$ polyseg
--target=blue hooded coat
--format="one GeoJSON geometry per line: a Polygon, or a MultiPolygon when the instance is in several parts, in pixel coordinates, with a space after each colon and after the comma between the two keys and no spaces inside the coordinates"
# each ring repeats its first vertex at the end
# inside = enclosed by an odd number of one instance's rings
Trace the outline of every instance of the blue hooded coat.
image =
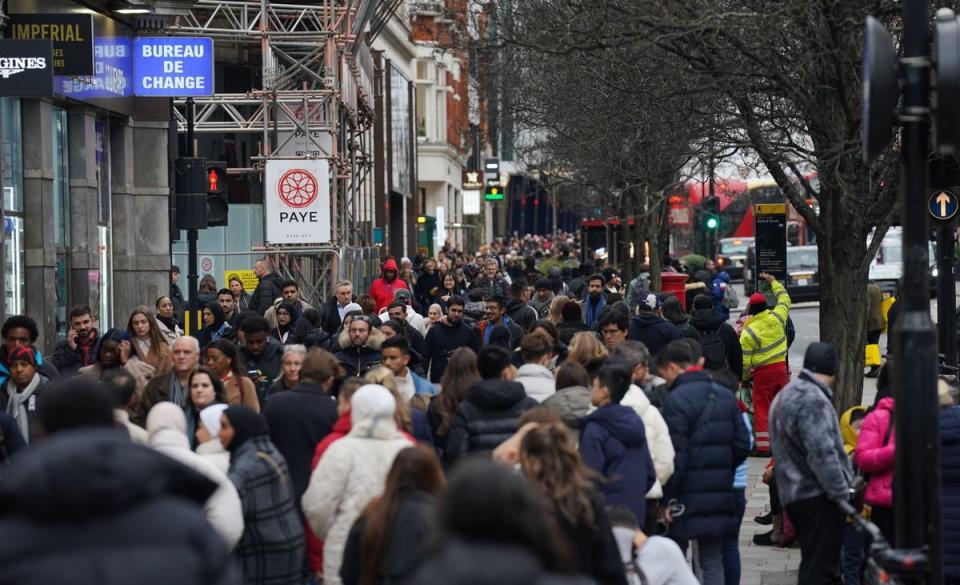
{"type": "Polygon", "coordinates": [[[644,518],[646,513],[646,494],[656,481],[656,475],[647,445],[645,428],[642,420],[633,409],[619,404],[607,404],[580,420],[581,433],[579,449],[585,464],[603,475],[608,480],[598,488],[604,494],[607,506],[619,504],[629,507],[637,518],[644,518]]]}

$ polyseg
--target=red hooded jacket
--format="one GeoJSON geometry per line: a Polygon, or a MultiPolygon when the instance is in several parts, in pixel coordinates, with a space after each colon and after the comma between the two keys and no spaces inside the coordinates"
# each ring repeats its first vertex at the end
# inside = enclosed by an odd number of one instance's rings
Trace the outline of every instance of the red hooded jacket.
{"type": "Polygon", "coordinates": [[[403,280],[399,279],[399,271],[395,260],[389,259],[384,263],[382,275],[372,283],[369,293],[376,302],[376,307],[375,312],[378,313],[387,307],[394,299],[394,294],[396,290],[409,288],[403,280]],[[387,270],[392,270],[395,274],[393,281],[388,282],[384,275],[387,270]]]}

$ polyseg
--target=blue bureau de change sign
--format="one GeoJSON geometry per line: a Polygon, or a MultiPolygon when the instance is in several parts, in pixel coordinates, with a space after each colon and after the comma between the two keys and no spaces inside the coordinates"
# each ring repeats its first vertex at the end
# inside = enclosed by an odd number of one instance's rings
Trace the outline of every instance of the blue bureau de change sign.
{"type": "Polygon", "coordinates": [[[152,96],[169,97],[209,96],[214,94],[214,68],[213,39],[204,37],[141,37],[136,39],[134,50],[134,95],[148,97],[152,96]]]}

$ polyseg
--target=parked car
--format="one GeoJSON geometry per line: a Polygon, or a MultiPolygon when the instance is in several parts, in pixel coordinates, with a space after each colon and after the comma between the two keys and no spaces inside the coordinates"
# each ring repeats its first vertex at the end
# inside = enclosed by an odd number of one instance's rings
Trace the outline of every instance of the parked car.
{"type": "Polygon", "coordinates": [[[754,237],[746,237],[738,238],[734,237],[732,238],[723,238],[719,240],[717,263],[719,268],[727,272],[730,276],[732,280],[737,280],[744,279],[744,271],[747,264],[747,250],[754,245],[754,237]]]}

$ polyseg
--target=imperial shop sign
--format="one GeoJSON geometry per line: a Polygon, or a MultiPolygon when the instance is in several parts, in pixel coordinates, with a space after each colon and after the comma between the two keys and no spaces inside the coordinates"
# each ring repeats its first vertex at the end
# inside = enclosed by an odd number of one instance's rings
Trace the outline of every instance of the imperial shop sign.
{"type": "Polygon", "coordinates": [[[329,162],[323,159],[315,160],[271,160],[266,162],[265,175],[265,204],[266,243],[271,244],[318,244],[331,242],[331,222],[329,162]]]}
{"type": "Polygon", "coordinates": [[[55,75],[92,75],[94,71],[94,31],[92,14],[14,14],[8,14],[9,20],[4,31],[6,37],[17,40],[48,39],[53,42],[52,61],[55,75]]]}

